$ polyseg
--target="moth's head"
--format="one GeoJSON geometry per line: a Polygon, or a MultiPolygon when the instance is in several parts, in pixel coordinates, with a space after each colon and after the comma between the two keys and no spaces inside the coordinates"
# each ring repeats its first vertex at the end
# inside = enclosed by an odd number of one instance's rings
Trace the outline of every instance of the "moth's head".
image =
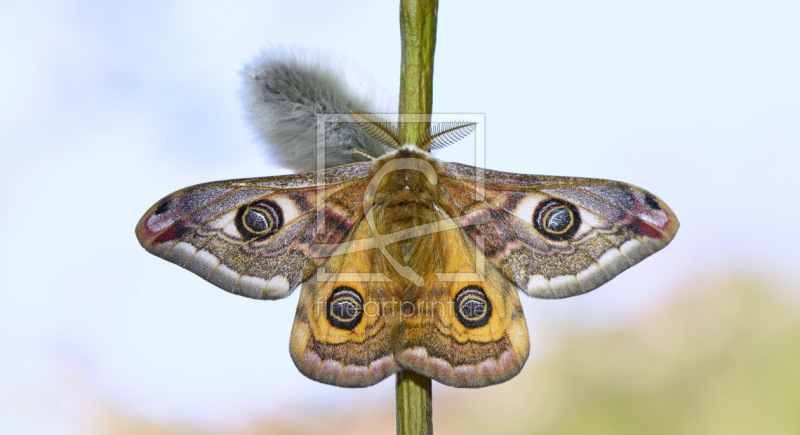
{"type": "Polygon", "coordinates": [[[445,122],[431,124],[429,130],[414,143],[402,143],[397,126],[377,115],[351,111],[351,115],[355,123],[366,133],[385,146],[396,149],[411,147],[428,152],[448,146],[464,138],[474,131],[477,123],[461,121],[445,122]]]}

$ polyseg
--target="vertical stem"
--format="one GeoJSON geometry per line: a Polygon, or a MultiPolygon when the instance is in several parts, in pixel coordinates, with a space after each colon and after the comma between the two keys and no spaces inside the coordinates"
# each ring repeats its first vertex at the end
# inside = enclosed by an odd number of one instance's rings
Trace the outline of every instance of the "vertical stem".
{"type": "Polygon", "coordinates": [[[401,0],[400,23],[402,51],[399,107],[400,121],[400,137],[404,143],[415,143],[416,139],[428,131],[432,102],[433,68],[436,34],[438,0],[401,0]],[[403,114],[423,115],[427,122],[404,122],[403,114]]]}
{"type": "Polygon", "coordinates": [[[411,371],[403,370],[396,375],[396,407],[397,435],[404,435],[433,434],[432,412],[431,379],[411,371]]]}
{"type": "MultiPolygon", "coordinates": [[[[438,0],[401,0],[400,21],[402,52],[399,109],[400,118],[399,127],[400,137],[403,143],[414,143],[429,130],[432,101],[433,64],[435,47],[438,0]],[[404,114],[423,115],[424,122],[405,122],[404,114]]],[[[432,434],[432,410],[431,379],[416,373],[403,370],[396,375],[396,406],[397,434],[403,435],[432,434]]]]}

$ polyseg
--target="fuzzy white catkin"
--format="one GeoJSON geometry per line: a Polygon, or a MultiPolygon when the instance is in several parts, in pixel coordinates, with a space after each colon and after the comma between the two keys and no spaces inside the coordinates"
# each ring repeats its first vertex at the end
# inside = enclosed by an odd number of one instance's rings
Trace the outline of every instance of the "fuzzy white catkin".
{"type": "MultiPolygon", "coordinates": [[[[324,65],[321,61],[279,50],[268,50],[255,57],[242,71],[244,81],[242,97],[248,120],[267,146],[268,153],[281,166],[300,172],[322,169],[318,167],[317,152],[317,114],[334,114],[349,115],[351,110],[366,113],[374,113],[375,109],[368,101],[349,90],[343,77],[331,67],[324,65]]],[[[334,122],[326,124],[325,141],[325,168],[333,167],[366,160],[364,156],[352,151],[357,150],[374,157],[386,154],[390,150],[368,135],[353,122],[334,122]]]]}

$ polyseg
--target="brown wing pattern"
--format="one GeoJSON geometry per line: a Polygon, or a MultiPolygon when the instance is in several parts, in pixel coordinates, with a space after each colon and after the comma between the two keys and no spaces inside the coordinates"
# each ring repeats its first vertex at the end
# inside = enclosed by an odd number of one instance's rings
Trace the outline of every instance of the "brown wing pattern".
{"type": "Polygon", "coordinates": [[[373,162],[354,164],[309,174],[226,181],[198,185],[175,192],[154,205],[140,220],[135,231],[141,244],[152,253],[188,269],[229,292],[260,299],[282,298],[303,282],[291,338],[290,353],[301,373],[320,382],[349,387],[369,386],[404,368],[455,387],[480,387],[508,380],[520,371],[528,355],[529,341],[517,289],[540,298],[566,297],[590,291],[667,244],[678,230],[678,221],[667,205],[648,192],[627,184],[605,180],[511,174],[438,161],[419,151],[402,150],[373,162]],[[381,166],[400,156],[390,172],[381,166]]]}
{"type": "Polygon", "coordinates": [[[441,213],[441,228],[420,242],[427,252],[423,257],[428,259],[435,258],[439,261],[421,262],[415,266],[425,278],[423,286],[409,286],[403,300],[413,309],[403,313],[403,321],[399,327],[395,349],[396,358],[404,368],[423,374],[442,383],[457,387],[481,387],[502,382],[516,375],[521,369],[528,356],[529,346],[527,328],[516,288],[483,258],[483,253],[475,248],[462,231],[441,213]]]}
{"type": "Polygon", "coordinates": [[[300,371],[311,379],[339,386],[358,387],[371,385],[400,370],[392,349],[396,328],[401,318],[399,309],[402,298],[402,287],[386,273],[392,269],[375,249],[369,226],[362,220],[339,246],[329,260],[303,285],[292,331],[290,350],[293,360],[300,371]]]}
{"type": "Polygon", "coordinates": [[[422,284],[417,285],[404,278],[375,247],[375,242],[366,220],[360,221],[323,267],[303,285],[293,329],[290,349],[295,364],[306,376],[322,382],[341,386],[360,387],[371,385],[403,368],[424,374],[444,384],[460,387],[479,387],[505,381],[520,371],[528,355],[529,347],[527,329],[516,288],[491,265],[482,260],[483,253],[465,238],[465,234],[442,214],[439,227],[416,240],[416,260],[409,266],[423,277],[422,284]]]}
{"type": "Polygon", "coordinates": [[[370,164],[356,164],[315,173],[276,177],[223,181],[198,185],[177,191],[158,202],[139,221],[136,232],[142,246],[153,254],[186,268],[227,291],[253,298],[272,299],[284,297],[322,265],[362,214],[361,204],[369,173],[370,164]]]}
{"type": "Polygon", "coordinates": [[[595,179],[523,175],[484,170],[482,180],[477,168],[453,163],[444,163],[440,179],[443,206],[457,219],[464,230],[486,254],[488,260],[521,290],[534,297],[551,298],[567,297],[590,291],[668,244],[678,230],[678,221],[663,201],[646,191],[624,183],[595,179]]]}

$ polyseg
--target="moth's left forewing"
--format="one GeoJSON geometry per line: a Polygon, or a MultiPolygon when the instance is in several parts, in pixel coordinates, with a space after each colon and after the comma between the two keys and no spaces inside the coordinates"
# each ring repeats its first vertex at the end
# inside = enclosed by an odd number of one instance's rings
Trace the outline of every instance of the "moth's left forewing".
{"type": "Polygon", "coordinates": [[[356,164],[315,173],[214,182],[182,189],[166,197],[151,207],[137,224],[136,233],[141,245],[153,254],[186,268],[226,291],[254,298],[272,299],[286,296],[301,282],[308,278],[325,261],[363,213],[361,203],[369,172],[369,164],[356,164]]]}
{"type": "Polygon", "coordinates": [[[443,164],[441,181],[445,206],[452,215],[457,217],[466,232],[486,254],[488,259],[522,290],[531,296],[547,298],[566,297],[590,291],[668,244],[678,230],[678,222],[674,214],[665,203],[645,190],[624,183],[594,179],[523,175],[484,170],[482,179],[476,168],[458,164],[443,164]]]}

